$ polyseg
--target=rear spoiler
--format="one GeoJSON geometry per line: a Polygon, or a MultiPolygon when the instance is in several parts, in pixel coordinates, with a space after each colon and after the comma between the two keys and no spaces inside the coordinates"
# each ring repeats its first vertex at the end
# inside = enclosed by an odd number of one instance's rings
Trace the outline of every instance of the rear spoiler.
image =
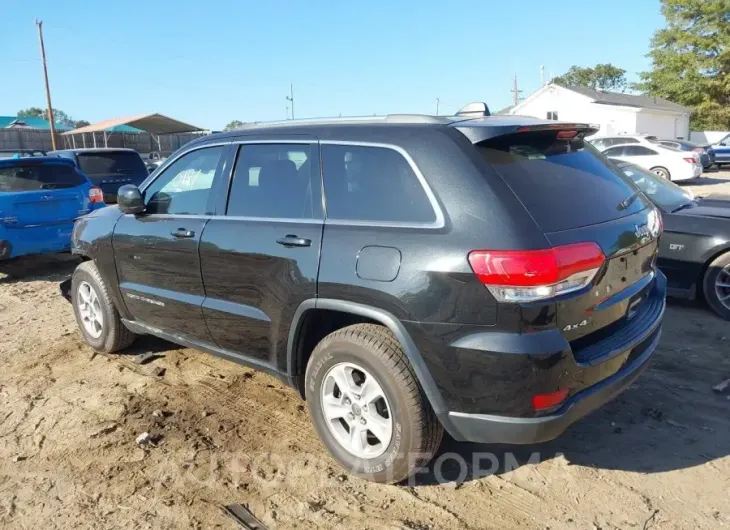
{"type": "Polygon", "coordinates": [[[514,134],[530,132],[555,131],[565,133],[564,138],[581,138],[587,135],[591,135],[599,130],[599,126],[582,123],[545,122],[537,119],[532,123],[526,119],[517,120],[508,118],[502,119],[494,117],[489,119],[479,120],[468,120],[455,122],[451,125],[461,132],[474,144],[496,137],[514,134]]]}

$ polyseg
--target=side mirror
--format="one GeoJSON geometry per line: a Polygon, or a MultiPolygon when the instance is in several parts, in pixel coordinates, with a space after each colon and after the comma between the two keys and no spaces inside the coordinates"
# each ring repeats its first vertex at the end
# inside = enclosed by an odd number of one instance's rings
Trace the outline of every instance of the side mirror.
{"type": "Polygon", "coordinates": [[[119,208],[122,213],[135,215],[144,212],[145,207],[142,194],[137,186],[131,185],[124,185],[119,188],[117,194],[117,203],[119,208]]]}

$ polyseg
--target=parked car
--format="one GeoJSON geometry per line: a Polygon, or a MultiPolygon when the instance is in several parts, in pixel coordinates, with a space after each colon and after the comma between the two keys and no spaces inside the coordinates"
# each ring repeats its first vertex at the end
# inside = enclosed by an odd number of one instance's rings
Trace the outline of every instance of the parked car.
{"type": "Polygon", "coordinates": [[[664,233],[659,245],[658,265],[668,279],[668,295],[689,299],[703,298],[714,311],[723,318],[730,320],[730,201],[726,198],[694,198],[692,193],[633,164],[613,159],[618,166],[661,210],[664,223],[664,233]]]}
{"type": "Polygon", "coordinates": [[[718,168],[725,164],[730,164],[730,134],[729,134],[711,146],[715,153],[716,159],[716,163],[718,168]]]}
{"type": "Polygon", "coordinates": [[[48,154],[71,159],[78,168],[88,176],[93,184],[101,188],[106,203],[115,203],[118,187],[127,184],[140,185],[145,179],[149,173],[138,152],[132,149],[114,148],[84,148],[52,151],[48,154]]]}
{"type": "Polygon", "coordinates": [[[650,171],[661,177],[671,181],[678,181],[696,178],[702,174],[702,168],[697,154],[675,150],[658,145],[650,145],[623,144],[610,147],[602,151],[605,156],[634,164],[650,171]]]}
{"type": "Polygon", "coordinates": [[[458,441],[518,443],[548,441],[632,384],[647,365],[658,341],[665,303],[666,279],[655,267],[660,224],[659,211],[607,160],[582,140],[591,127],[515,116],[391,117],[273,124],[203,137],[179,149],[142,187],[122,186],[116,205],[79,220],[74,231],[74,252],[86,259],[60,288],[71,301],[83,339],[95,350],[114,351],[130,346],[136,334],[151,334],[263,370],[298,389],[307,400],[312,420],[326,447],[346,469],[374,481],[399,482],[427,462],[438,448],[444,427],[458,441]]]}
{"type": "Polygon", "coordinates": [[[703,170],[708,170],[715,162],[715,153],[711,145],[701,145],[690,141],[667,139],[668,140],[657,139],[654,142],[665,147],[685,152],[693,152],[698,154],[703,170]]]}
{"type": "Polygon", "coordinates": [[[104,206],[101,190],[91,184],[88,178],[69,161],[53,157],[0,159],[0,261],[25,255],[66,251],[70,250],[73,225],[75,219],[104,206]]]}
{"type": "Polygon", "coordinates": [[[154,151],[147,154],[145,158],[145,163],[147,168],[150,173],[155,170],[161,165],[163,164],[167,157],[162,155],[160,152],[154,151]]]}

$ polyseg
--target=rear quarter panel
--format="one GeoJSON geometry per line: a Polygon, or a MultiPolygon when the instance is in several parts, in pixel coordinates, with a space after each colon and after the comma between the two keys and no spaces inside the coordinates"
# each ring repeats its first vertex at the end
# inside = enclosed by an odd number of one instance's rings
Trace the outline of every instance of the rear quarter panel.
{"type": "Polygon", "coordinates": [[[702,280],[701,276],[707,264],[717,256],[730,250],[730,220],[666,213],[663,215],[664,225],[664,233],[660,240],[658,266],[666,274],[669,288],[685,291],[692,299],[696,294],[696,289],[702,280]]]}

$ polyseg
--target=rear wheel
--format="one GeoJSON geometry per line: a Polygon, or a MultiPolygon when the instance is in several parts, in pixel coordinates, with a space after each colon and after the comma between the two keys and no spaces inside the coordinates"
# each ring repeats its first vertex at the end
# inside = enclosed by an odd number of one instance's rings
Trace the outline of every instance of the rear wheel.
{"type": "Polygon", "coordinates": [[[726,253],[713,260],[708,267],[703,280],[703,290],[705,298],[708,304],[718,315],[727,320],[730,320],[730,253],[726,253]]]}
{"type": "Polygon", "coordinates": [[[335,331],[323,339],[314,350],[307,366],[305,386],[307,402],[316,429],[325,446],[344,468],[359,477],[382,483],[396,483],[404,480],[431,460],[441,441],[443,429],[431,408],[399,342],[387,328],[371,324],[357,324],[335,331]]]}
{"type": "Polygon", "coordinates": [[[666,168],[660,167],[656,167],[651,169],[651,173],[652,172],[660,177],[668,180],[671,181],[671,176],[669,172],[666,168]]]}
{"type": "Polygon", "coordinates": [[[84,341],[97,351],[112,352],[126,348],[134,341],[135,335],[121,322],[121,318],[109,295],[108,289],[96,266],[93,261],[87,261],[80,264],[75,270],[72,278],[71,299],[78,326],[84,341]]]}

